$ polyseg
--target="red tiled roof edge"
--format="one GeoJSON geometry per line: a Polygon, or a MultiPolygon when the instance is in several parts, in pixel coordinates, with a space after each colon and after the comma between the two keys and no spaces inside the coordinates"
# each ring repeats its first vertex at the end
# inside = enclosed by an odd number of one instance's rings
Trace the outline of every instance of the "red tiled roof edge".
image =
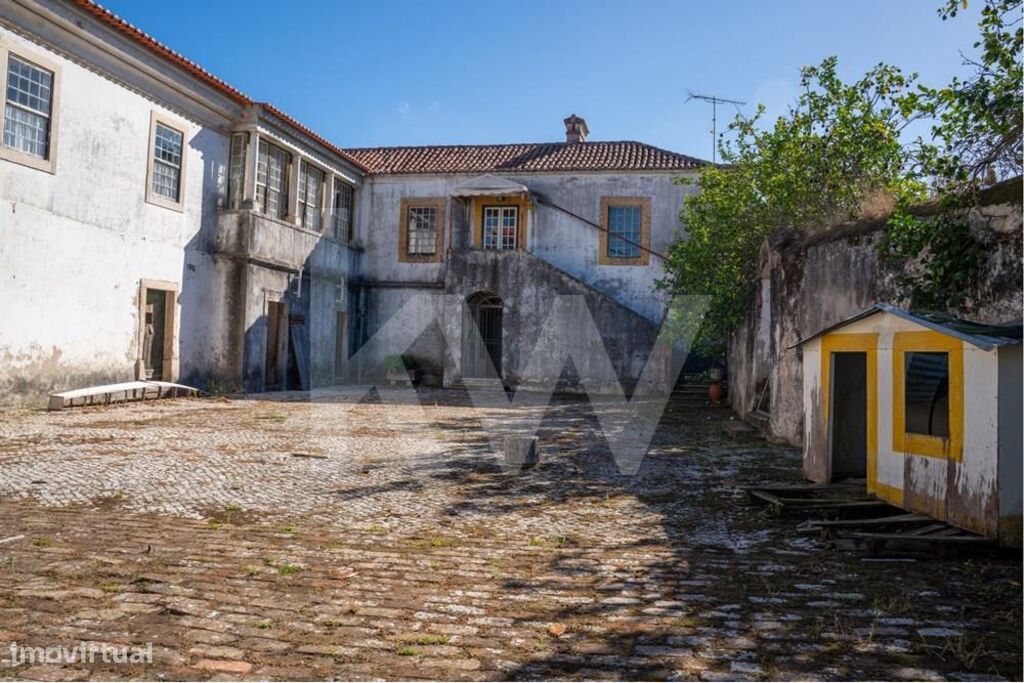
{"type": "Polygon", "coordinates": [[[105,24],[148,48],[154,52],[189,72],[200,80],[220,91],[240,104],[251,105],[254,101],[243,93],[190,60],[166,46],[112,12],[90,0],[69,0],[72,4],[87,12],[105,24]]]}
{"type": "Polygon", "coordinates": [[[181,54],[176,52],[110,11],[91,0],[69,0],[72,4],[92,15],[103,23],[135,41],[188,72],[203,82],[244,106],[257,104],[344,159],[362,171],[369,173],[369,168],[351,155],[302,124],[292,117],[270,103],[258,103],[223,80],[215,76],[181,54]]]}
{"type": "Polygon", "coordinates": [[[369,167],[348,152],[330,142],[312,130],[270,103],[264,101],[258,105],[275,116],[276,116],[325,147],[329,149],[356,167],[366,173],[370,173],[369,167]]]}
{"type": "Polygon", "coordinates": [[[372,174],[393,175],[428,173],[494,172],[644,171],[649,172],[677,172],[697,169],[707,165],[707,161],[637,141],[619,141],[516,143],[470,145],[466,144],[352,148],[347,151],[368,166],[372,174]]]}

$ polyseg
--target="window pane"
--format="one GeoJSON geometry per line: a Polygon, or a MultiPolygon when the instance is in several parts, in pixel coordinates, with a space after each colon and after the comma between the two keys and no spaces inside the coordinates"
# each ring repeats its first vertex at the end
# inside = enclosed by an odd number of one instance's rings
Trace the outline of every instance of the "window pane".
{"type": "Polygon", "coordinates": [[[289,161],[288,153],[261,140],[260,139],[257,163],[257,193],[256,197],[258,208],[261,212],[280,218],[284,216],[287,206],[287,169],[289,161]]]}
{"type": "Polygon", "coordinates": [[[11,54],[8,65],[7,94],[7,101],[41,114],[48,117],[50,112],[51,100],[52,74],[29,64],[11,54]]]}
{"type": "Polygon", "coordinates": [[[334,209],[334,234],[336,239],[346,239],[350,241],[353,239],[352,226],[352,214],[354,198],[353,188],[347,184],[336,180],[333,205],[334,209]]]}
{"type": "Polygon", "coordinates": [[[483,249],[516,249],[517,243],[518,207],[485,207],[483,218],[483,249]]]}
{"type": "Polygon", "coordinates": [[[299,213],[304,227],[314,230],[319,231],[321,227],[321,213],[323,182],[324,175],[320,170],[302,163],[300,178],[300,184],[298,197],[299,203],[299,213]]]}
{"type": "Polygon", "coordinates": [[[641,238],[642,208],[638,206],[610,206],[608,210],[608,221],[607,256],[614,258],[634,258],[640,255],[639,245],[641,238]]]}
{"type": "Polygon", "coordinates": [[[152,188],[155,194],[177,202],[180,197],[180,171],[182,156],[183,134],[165,125],[157,123],[155,130],[153,156],[154,154],[152,188]]]}
{"type": "Polygon", "coordinates": [[[153,192],[158,195],[165,197],[174,201],[178,201],[179,195],[180,169],[172,165],[159,161],[155,161],[153,168],[153,192]]]}
{"type": "Polygon", "coordinates": [[[12,148],[43,159],[48,158],[48,119],[44,116],[20,109],[8,103],[5,108],[4,134],[3,141],[5,146],[12,148]]]}
{"type": "Polygon", "coordinates": [[[437,209],[433,207],[409,207],[407,218],[407,253],[413,255],[431,255],[436,253],[437,243],[437,209]]]}
{"type": "Polygon", "coordinates": [[[180,167],[182,148],[182,134],[168,127],[158,123],[156,127],[154,156],[157,159],[180,167]]]}
{"type": "Polygon", "coordinates": [[[231,136],[228,187],[228,207],[233,208],[240,208],[242,200],[244,176],[247,133],[236,133],[231,136]]]}
{"type": "Polygon", "coordinates": [[[944,352],[908,352],[904,354],[905,366],[905,432],[910,433],[945,437],[949,437],[949,412],[948,391],[949,377],[948,354],[944,352]]]}

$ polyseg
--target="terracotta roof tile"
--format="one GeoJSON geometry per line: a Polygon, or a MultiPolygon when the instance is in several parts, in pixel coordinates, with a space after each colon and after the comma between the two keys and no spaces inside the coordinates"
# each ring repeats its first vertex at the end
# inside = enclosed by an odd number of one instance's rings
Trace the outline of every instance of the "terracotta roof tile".
{"type": "MultiPolygon", "coordinates": [[[[249,106],[257,103],[240,91],[152,37],[120,17],[91,0],[70,0],[73,4],[87,12],[111,28],[146,47],[155,53],[182,68],[200,80],[218,90],[236,102],[244,106],[249,106]]],[[[348,161],[363,171],[367,170],[359,161],[343,150],[316,133],[270,103],[258,103],[261,107],[348,161]]]]}
{"type": "Polygon", "coordinates": [[[348,153],[368,168],[371,174],[478,173],[505,171],[533,172],[598,171],[679,171],[695,169],[707,163],[701,160],[634,141],[610,142],[543,143],[357,148],[347,148],[348,153]]]}
{"type": "Polygon", "coordinates": [[[244,106],[258,105],[370,174],[450,173],[479,173],[501,171],[535,172],[554,171],[679,171],[698,168],[707,162],[635,141],[603,142],[503,144],[499,145],[467,145],[341,149],[271,104],[257,102],[224,81],[91,0],[70,0],[77,6],[117,31],[141,44],[244,106]]]}

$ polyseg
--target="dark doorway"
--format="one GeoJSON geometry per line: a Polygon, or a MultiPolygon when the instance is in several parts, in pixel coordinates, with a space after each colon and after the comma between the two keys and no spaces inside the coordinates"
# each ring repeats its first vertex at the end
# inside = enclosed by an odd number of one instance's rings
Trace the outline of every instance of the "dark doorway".
{"type": "Polygon", "coordinates": [[[144,378],[148,380],[164,380],[164,367],[167,302],[167,293],[162,290],[147,288],[146,292],[143,344],[144,378]]]}
{"type": "Polygon", "coordinates": [[[495,295],[480,292],[467,300],[469,315],[463,336],[463,378],[500,378],[502,374],[502,332],[503,302],[501,298],[495,295]],[[479,331],[478,335],[470,333],[474,327],[479,331]]]}
{"type": "Polygon", "coordinates": [[[866,477],[867,449],[867,361],[865,352],[833,352],[831,358],[831,392],[830,401],[831,411],[830,428],[831,480],[866,477]]]}
{"type": "Polygon", "coordinates": [[[267,307],[267,326],[265,376],[264,391],[283,390],[287,369],[287,330],[286,305],[282,302],[270,301],[267,307]]]}

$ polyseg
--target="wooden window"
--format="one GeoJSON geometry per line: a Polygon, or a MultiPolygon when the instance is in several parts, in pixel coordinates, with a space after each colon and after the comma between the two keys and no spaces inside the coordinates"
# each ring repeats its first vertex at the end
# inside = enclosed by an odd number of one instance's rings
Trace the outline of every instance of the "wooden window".
{"type": "Polygon", "coordinates": [[[151,115],[146,197],[148,203],[178,211],[183,210],[183,204],[186,164],[185,129],[183,125],[153,111],[151,115]]]}
{"type": "Polygon", "coordinates": [[[324,177],[325,175],[323,171],[307,163],[302,163],[299,177],[298,200],[297,212],[302,226],[313,231],[320,232],[322,228],[322,216],[324,177]]]}
{"type": "Polygon", "coordinates": [[[59,107],[60,68],[46,60],[7,50],[7,46],[0,40],[0,89],[3,93],[3,106],[0,110],[0,127],[3,131],[0,140],[0,158],[51,173],[55,172],[57,118],[59,107]]]}
{"type": "Polygon", "coordinates": [[[401,202],[399,238],[399,261],[404,262],[441,262],[444,246],[444,228],[446,216],[446,200],[442,198],[404,198],[401,202]]]}
{"type": "Polygon", "coordinates": [[[230,142],[227,208],[236,209],[241,208],[244,191],[246,152],[248,144],[248,133],[241,132],[232,134],[230,142]]]}
{"type": "Polygon", "coordinates": [[[256,195],[257,211],[278,218],[282,218],[286,215],[288,207],[288,171],[290,163],[290,154],[260,138],[257,163],[256,184],[256,195]]]}
{"type": "Polygon", "coordinates": [[[8,64],[3,139],[4,145],[41,159],[47,159],[49,154],[49,138],[53,80],[53,73],[36,66],[12,54],[8,58],[8,64]]]}
{"type": "Polygon", "coordinates": [[[503,250],[515,250],[518,246],[518,238],[519,216],[518,206],[483,206],[483,238],[482,243],[484,249],[503,250]]]}
{"type": "Polygon", "coordinates": [[[598,263],[604,265],[649,265],[650,209],[650,199],[646,197],[604,197],[601,201],[601,221],[602,229],[599,240],[598,263]]]}
{"type": "Polygon", "coordinates": [[[350,185],[341,180],[336,178],[334,182],[334,193],[332,209],[334,237],[340,241],[352,242],[355,238],[354,229],[354,188],[350,185]]]}

